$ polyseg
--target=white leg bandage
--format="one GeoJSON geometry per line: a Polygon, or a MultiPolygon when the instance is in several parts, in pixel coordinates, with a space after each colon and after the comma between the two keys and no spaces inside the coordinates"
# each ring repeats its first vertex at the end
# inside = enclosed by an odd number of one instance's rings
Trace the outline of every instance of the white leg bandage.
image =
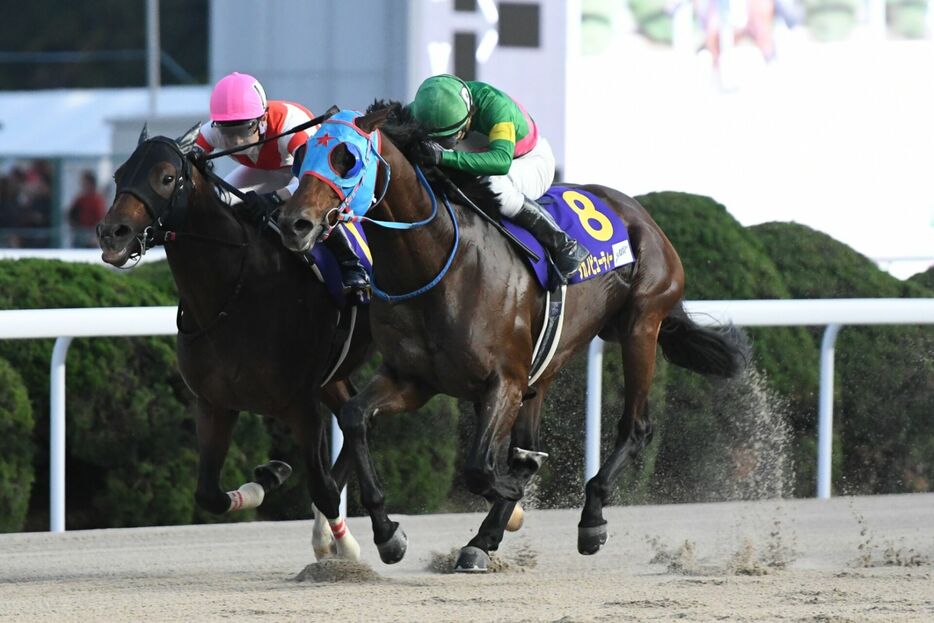
{"type": "Polygon", "coordinates": [[[263,501],[265,492],[261,485],[254,482],[243,484],[238,490],[227,493],[231,500],[228,512],[231,512],[258,507],[263,501]]]}
{"type": "Polygon", "coordinates": [[[322,512],[313,505],[314,521],[312,539],[312,545],[316,560],[321,560],[336,557],[337,553],[330,526],[322,512]]]}
{"type": "Polygon", "coordinates": [[[360,548],[358,543],[349,531],[343,518],[339,517],[334,520],[328,519],[335,542],[337,556],[343,559],[354,561],[360,560],[360,548]]]}

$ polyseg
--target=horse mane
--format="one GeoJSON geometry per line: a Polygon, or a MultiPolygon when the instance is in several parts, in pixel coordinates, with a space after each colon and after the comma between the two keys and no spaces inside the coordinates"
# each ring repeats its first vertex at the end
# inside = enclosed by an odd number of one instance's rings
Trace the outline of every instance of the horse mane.
{"type": "MultiPolygon", "coordinates": [[[[410,163],[417,164],[417,148],[420,143],[430,139],[427,130],[411,113],[410,109],[397,101],[376,99],[366,110],[366,115],[388,109],[390,111],[384,124],[380,127],[380,131],[397,147],[410,163]]],[[[495,218],[499,216],[496,208],[499,204],[497,195],[490,188],[489,179],[454,169],[445,169],[443,175],[474,203],[495,218]]],[[[425,174],[426,178],[434,191],[444,193],[457,202],[457,194],[453,193],[437,167],[419,165],[425,174]]]]}

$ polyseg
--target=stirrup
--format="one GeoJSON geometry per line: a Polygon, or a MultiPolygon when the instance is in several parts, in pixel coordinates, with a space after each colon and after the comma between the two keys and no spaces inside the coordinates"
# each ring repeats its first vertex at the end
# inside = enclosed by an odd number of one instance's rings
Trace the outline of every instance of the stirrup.
{"type": "Polygon", "coordinates": [[[579,270],[581,263],[591,255],[590,251],[583,246],[577,243],[571,252],[562,252],[560,258],[552,257],[552,262],[554,270],[561,285],[565,285],[569,282],[571,277],[579,270]]]}
{"type": "Polygon", "coordinates": [[[355,266],[349,267],[341,267],[341,283],[343,292],[346,297],[353,298],[357,298],[362,302],[368,301],[370,296],[370,282],[367,273],[358,262],[355,266]]]}

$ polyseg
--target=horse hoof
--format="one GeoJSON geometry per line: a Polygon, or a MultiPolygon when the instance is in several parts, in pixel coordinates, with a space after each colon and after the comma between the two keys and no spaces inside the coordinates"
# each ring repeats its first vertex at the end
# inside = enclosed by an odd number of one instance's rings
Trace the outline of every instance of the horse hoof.
{"type": "Polygon", "coordinates": [[[603,524],[591,527],[579,527],[578,542],[578,550],[580,554],[587,555],[595,554],[607,542],[607,524],[604,522],[603,524]]]}
{"type": "Polygon", "coordinates": [[[453,571],[460,573],[486,573],[488,570],[488,566],[490,559],[489,554],[481,549],[473,546],[466,546],[461,549],[453,571]]]}
{"type": "Polygon", "coordinates": [[[524,511],[521,505],[517,503],[515,506],[506,526],[506,530],[510,532],[516,532],[521,528],[524,522],[524,511]]]}
{"type": "Polygon", "coordinates": [[[398,524],[393,534],[386,542],[377,545],[378,550],[381,560],[386,564],[394,564],[402,560],[407,550],[407,536],[398,524]]]}
{"type": "Polygon", "coordinates": [[[254,481],[260,484],[267,493],[276,489],[284,483],[290,476],[292,472],[292,468],[285,462],[276,460],[272,460],[264,464],[256,467],[253,473],[254,481]]]}

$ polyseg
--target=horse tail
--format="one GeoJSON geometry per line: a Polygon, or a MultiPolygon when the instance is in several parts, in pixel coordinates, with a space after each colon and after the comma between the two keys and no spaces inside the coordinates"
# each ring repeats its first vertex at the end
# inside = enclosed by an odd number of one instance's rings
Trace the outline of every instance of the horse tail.
{"type": "Polygon", "coordinates": [[[684,308],[680,300],[677,305],[662,322],[659,334],[659,341],[665,359],[678,366],[698,373],[723,377],[733,377],[740,373],[749,361],[750,347],[745,333],[733,324],[717,327],[704,327],[691,320],[684,308]]]}

